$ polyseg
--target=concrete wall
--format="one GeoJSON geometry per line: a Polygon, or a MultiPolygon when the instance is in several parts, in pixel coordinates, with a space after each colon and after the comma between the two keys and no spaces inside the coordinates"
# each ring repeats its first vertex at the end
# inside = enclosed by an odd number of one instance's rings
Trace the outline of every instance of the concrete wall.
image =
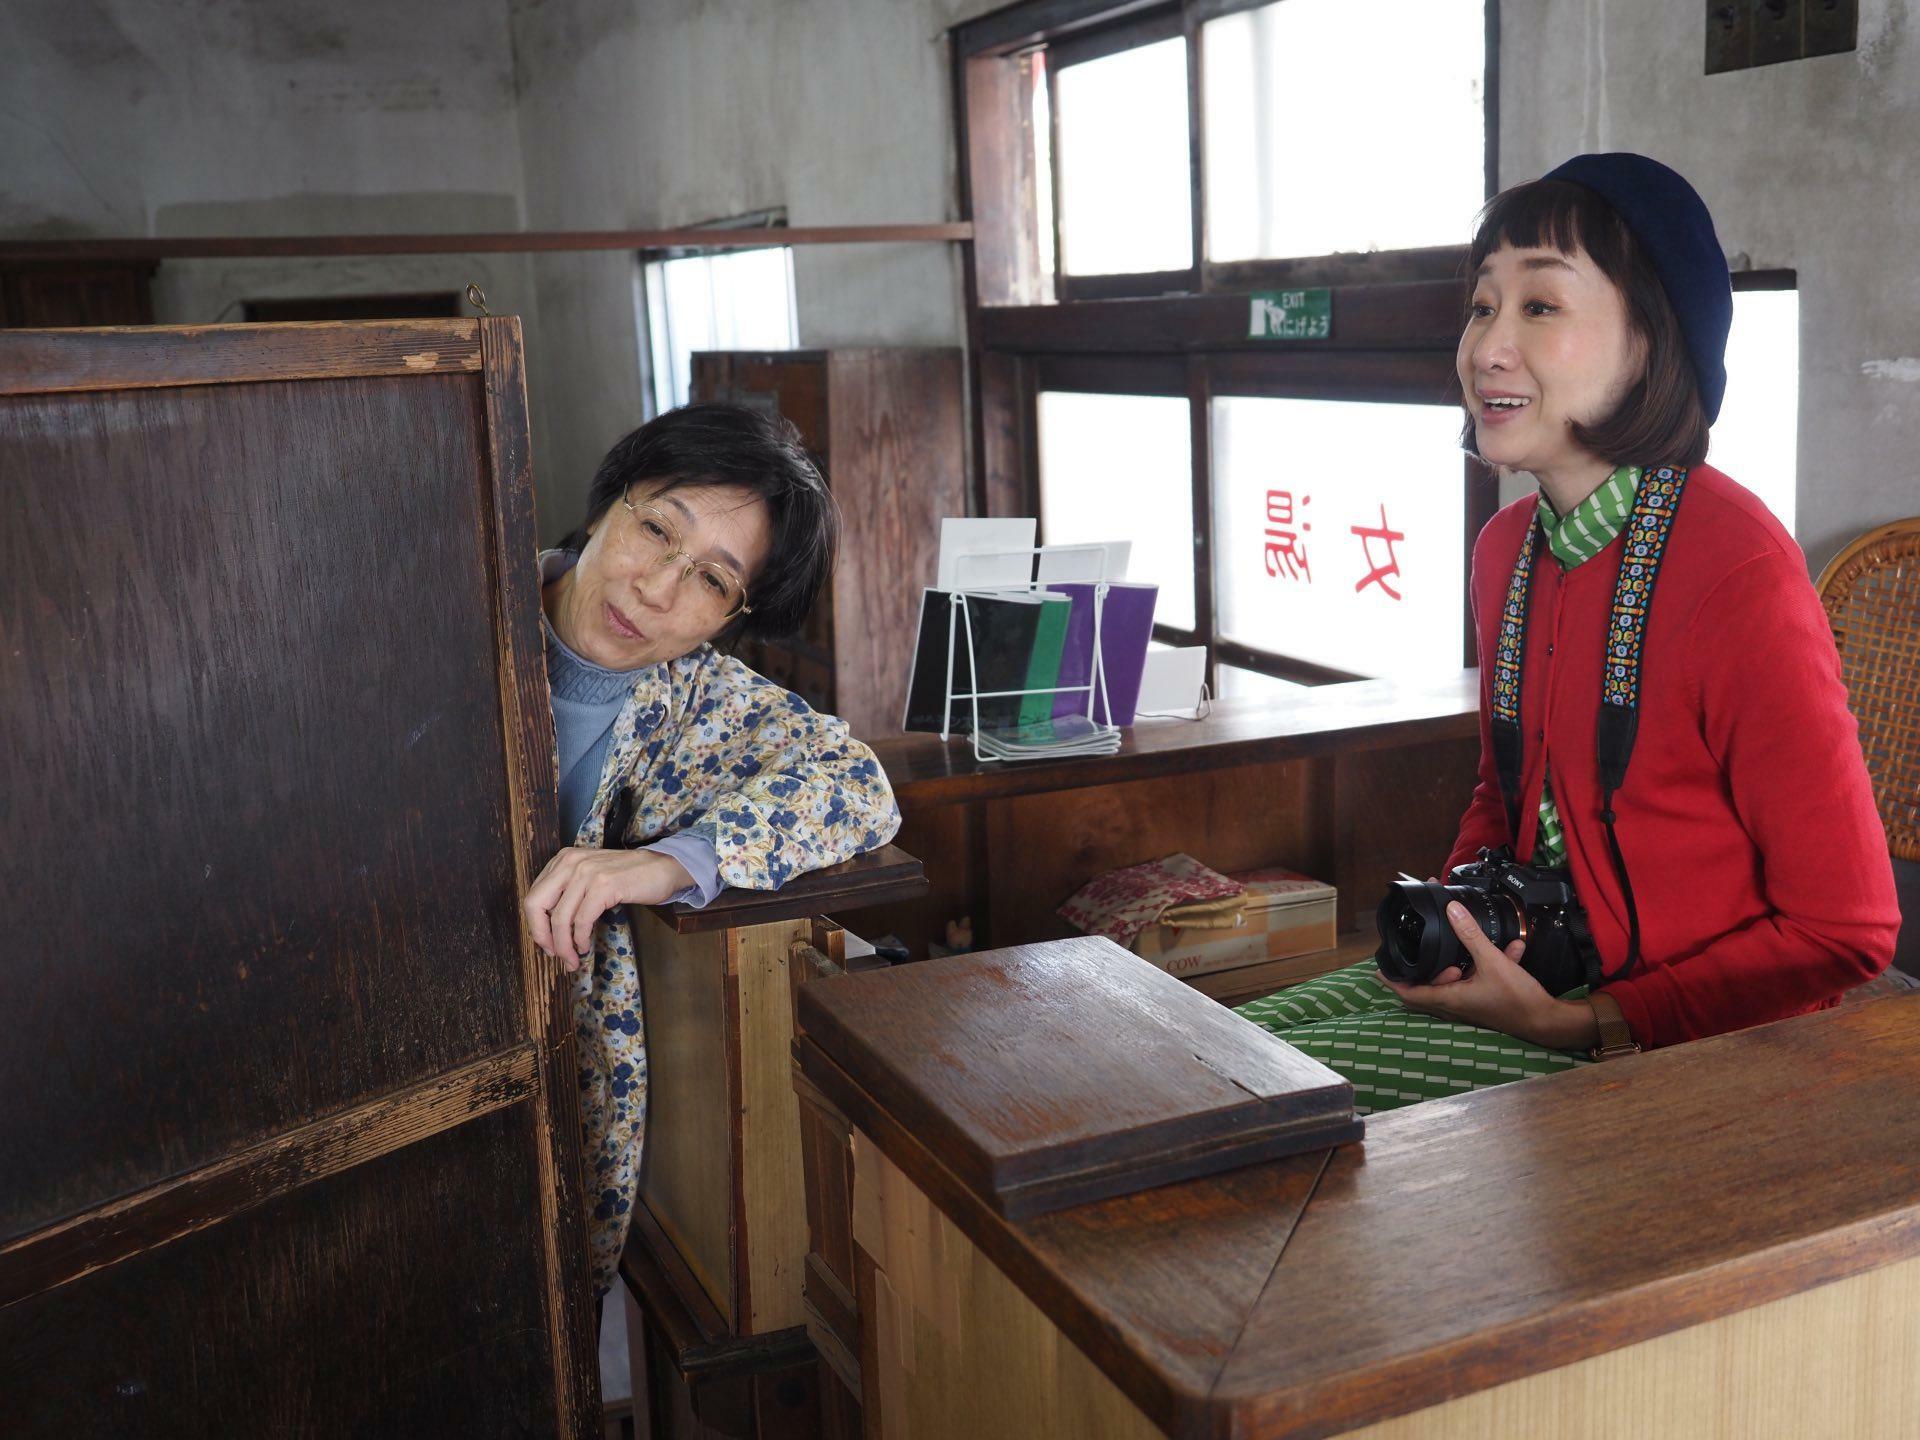
{"type": "MultiPolygon", "coordinates": [[[[996,0],[512,0],[528,221],[541,228],[668,228],[784,206],[791,225],[926,222],[954,216],[952,120],[944,30],[996,0]]],[[[543,356],[548,393],[534,417],[544,496],[559,508],[582,497],[594,463],[609,444],[641,418],[631,256],[610,254],[536,260],[538,306],[549,331],[568,340],[543,356]]],[[[962,334],[961,280],[955,246],[799,248],[794,262],[801,344],[955,344],[962,334]]]]}
{"type": "MultiPolygon", "coordinates": [[[[10,237],[290,233],[518,228],[522,220],[520,153],[505,0],[398,5],[372,0],[3,0],[0,20],[0,233],[10,237]]],[[[241,298],[453,288],[476,279],[492,293],[524,288],[517,257],[432,257],[351,261],[169,262],[156,278],[156,318],[189,324],[236,319],[241,298]]]]}
{"type": "MultiPolygon", "coordinates": [[[[674,226],[783,206],[793,224],[944,220],[956,210],[946,29],[999,0],[278,0],[0,0],[0,234],[11,236],[674,226]]],[[[1855,532],[1920,507],[1920,248],[1920,46],[1909,0],[1862,0],[1857,53],[1705,78],[1700,7],[1661,0],[1508,0],[1503,7],[1502,181],[1525,180],[1579,149],[1640,148],[1680,167],[1706,194],[1729,252],[1800,272],[1802,339],[1798,528],[1815,566],[1855,532]]],[[[521,313],[526,325],[543,532],[551,539],[573,522],[596,458],[643,414],[632,255],[612,252],[548,257],[436,257],[342,261],[168,262],[155,292],[160,318],[194,323],[234,317],[242,297],[485,286],[497,311],[521,313]]],[[[964,327],[956,247],[803,248],[795,258],[801,343],[957,343],[964,327]]]]}
{"type": "Polygon", "coordinates": [[[1700,188],[1728,253],[1746,255],[1754,268],[1790,267],[1799,273],[1802,366],[1798,453],[1797,533],[1816,571],[1847,539],[1876,524],[1920,511],[1920,220],[1920,17],[1908,0],[1861,0],[1857,52],[1705,77],[1703,7],[1652,0],[1509,0],[1502,6],[1501,183],[1532,179],[1571,154],[1596,150],[1639,150],[1673,165],[1700,188]]]}

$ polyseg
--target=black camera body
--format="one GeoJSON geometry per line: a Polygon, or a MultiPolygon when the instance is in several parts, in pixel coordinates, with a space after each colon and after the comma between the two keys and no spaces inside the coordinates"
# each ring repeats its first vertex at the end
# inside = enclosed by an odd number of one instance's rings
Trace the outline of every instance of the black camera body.
{"type": "Polygon", "coordinates": [[[1376,920],[1381,945],[1375,959],[1384,974],[1402,984],[1427,984],[1451,965],[1471,974],[1473,960],[1444,913],[1450,900],[1461,903],[1492,942],[1502,949],[1516,939],[1526,944],[1520,964],[1552,995],[1559,996],[1579,986],[1599,984],[1602,965],[1566,869],[1524,865],[1503,847],[1481,849],[1478,860],[1456,867],[1443,883],[1406,880],[1394,882],[1377,909],[1376,920]]]}

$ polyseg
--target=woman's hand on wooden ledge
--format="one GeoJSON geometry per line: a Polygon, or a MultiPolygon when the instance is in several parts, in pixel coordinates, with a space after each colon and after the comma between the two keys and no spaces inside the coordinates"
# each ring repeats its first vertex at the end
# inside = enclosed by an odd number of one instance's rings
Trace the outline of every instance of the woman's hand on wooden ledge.
{"type": "Polygon", "coordinates": [[[1549,995],[1519,962],[1525,947],[1517,940],[1504,951],[1495,946],[1457,901],[1448,905],[1448,919],[1475,963],[1471,975],[1463,979],[1455,966],[1442,971],[1433,985],[1419,986],[1399,984],[1383,974],[1381,978],[1410,1010],[1492,1029],[1543,1047],[1561,1050],[1585,1050],[1598,1043],[1598,1026],[1591,1008],[1583,1001],[1564,1001],[1549,995]]]}
{"type": "Polygon", "coordinates": [[[573,972],[592,955],[592,929],[606,911],[627,904],[658,905],[695,883],[687,870],[669,855],[649,850],[615,850],[576,846],[561,849],[540,873],[522,904],[530,935],[541,951],[560,960],[565,971],[573,972]]]}

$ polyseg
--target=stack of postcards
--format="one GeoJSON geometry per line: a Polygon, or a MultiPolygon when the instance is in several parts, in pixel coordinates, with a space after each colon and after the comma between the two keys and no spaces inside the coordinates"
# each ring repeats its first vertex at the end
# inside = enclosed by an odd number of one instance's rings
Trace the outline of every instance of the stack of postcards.
{"type": "Polygon", "coordinates": [[[1114,754],[1120,749],[1121,733],[1118,727],[1099,724],[1084,714],[1070,714],[1016,726],[984,726],[976,738],[979,750],[984,757],[1011,761],[1114,754]]]}

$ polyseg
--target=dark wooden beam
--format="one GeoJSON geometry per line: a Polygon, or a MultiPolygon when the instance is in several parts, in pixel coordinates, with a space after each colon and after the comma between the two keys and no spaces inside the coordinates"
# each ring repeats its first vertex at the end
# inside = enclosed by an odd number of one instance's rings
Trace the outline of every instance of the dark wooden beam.
{"type": "Polygon", "coordinates": [[[153,237],[12,241],[0,241],[0,263],[54,260],[136,261],[205,258],[502,253],[663,249],[718,250],[803,245],[903,243],[965,243],[973,239],[973,227],[964,221],[920,224],[736,229],[694,228],[639,230],[541,231],[366,235],[153,237]]]}
{"type": "Polygon", "coordinates": [[[1250,297],[1246,294],[1214,294],[1157,298],[1097,300],[1047,306],[983,306],[979,313],[979,335],[984,348],[1034,353],[1244,350],[1276,355],[1347,349],[1455,351],[1463,317],[1462,289],[1456,281],[1421,282],[1336,288],[1332,297],[1332,335],[1324,341],[1249,340],[1250,297]]]}

